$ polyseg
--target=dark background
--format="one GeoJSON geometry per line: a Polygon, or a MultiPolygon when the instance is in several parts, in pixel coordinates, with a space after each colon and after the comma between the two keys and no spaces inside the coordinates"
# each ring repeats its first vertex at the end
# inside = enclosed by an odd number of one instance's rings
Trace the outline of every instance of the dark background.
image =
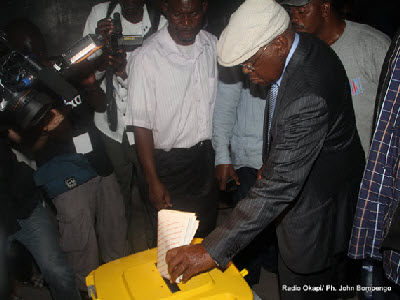
{"type": "MultiPolygon", "coordinates": [[[[4,0],[0,12],[0,26],[4,25],[11,20],[15,18],[27,17],[37,25],[38,25],[44,34],[49,47],[49,54],[56,55],[65,50],[80,38],[83,30],[84,24],[92,6],[103,1],[99,0],[4,0]]],[[[400,23],[400,0],[385,1],[383,0],[333,0],[349,20],[350,19],[369,24],[379,29],[392,37],[400,23]]],[[[209,0],[208,23],[208,30],[218,36],[228,21],[230,15],[244,0],[209,0]]]]}
{"type": "MultiPolygon", "coordinates": [[[[1,5],[0,16],[0,26],[3,26],[12,19],[17,18],[25,17],[29,19],[39,27],[45,36],[48,45],[49,55],[55,55],[61,52],[81,38],[85,22],[90,12],[92,6],[101,2],[106,2],[103,0],[5,0],[6,3],[1,5]]],[[[209,0],[209,5],[208,20],[210,31],[217,35],[222,31],[223,25],[227,23],[230,15],[244,0],[209,0]]]]}

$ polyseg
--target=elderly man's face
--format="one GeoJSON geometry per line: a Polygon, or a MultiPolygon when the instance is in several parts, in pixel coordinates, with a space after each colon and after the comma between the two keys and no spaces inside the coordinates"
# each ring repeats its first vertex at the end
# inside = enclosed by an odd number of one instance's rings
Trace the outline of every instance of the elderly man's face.
{"type": "Polygon", "coordinates": [[[322,8],[322,4],[321,0],[312,0],[311,2],[303,6],[298,7],[294,6],[290,6],[290,14],[295,30],[299,32],[305,32],[313,34],[317,34],[318,31],[323,21],[322,8]]]}
{"type": "Polygon", "coordinates": [[[207,2],[200,0],[169,0],[163,3],[163,10],[169,22],[168,29],[171,36],[176,43],[182,45],[191,45],[194,41],[201,28],[203,17],[207,7],[207,2]]]}
{"type": "Polygon", "coordinates": [[[253,83],[265,86],[268,86],[275,82],[280,78],[283,71],[286,57],[283,57],[278,54],[279,50],[276,44],[276,41],[272,41],[268,46],[260,48],[255,55],[254,55],[247,61],[242,65],[242,69],[245,74],[249,75],[250,79],[253,83]]]}

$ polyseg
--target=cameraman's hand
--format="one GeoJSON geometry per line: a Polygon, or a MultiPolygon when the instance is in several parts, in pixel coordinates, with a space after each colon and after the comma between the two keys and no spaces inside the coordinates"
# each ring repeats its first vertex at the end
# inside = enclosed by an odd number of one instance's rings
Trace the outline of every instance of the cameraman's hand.
{"type": "Polygon", "coordinates": [[[122,79],[126,79],[127,77],[126,69],[127,61],[126,54],[121,48],[118,52],[110,57],[110,63],[113,67],[115,75],[121,77],[122,79]]]}
{"type": "Polygon", "coordinates": [[[226,182],[227,182],[229,178],[233,178],[238,186],[239,185],[240,185],[239,179],[234,169],[232,164],[219,164],[221,165],[217,165],[215,171],[217,180],[219,184],[219,189],[223,191],[227,190],[226,189],[226,182]]]}
{"type": "Polygon", "coordinates": [[[42,131],[43,132],[50,132],[54,130],[61,124],[64,119],[64,115],[57,110],[52,108],[46,117],[48,118],[46,124],[43,126],[42,131]]]}
{"type": "Polygon", "coordinates": [[[8,138],[12,141],[17,144],[21,144],[22,142],[22,138],[20,134],[16,131],[13,129],[8,129],[8,138]]]}
{"type": "Polygon", "coordinates": [[[170,200],[170,196],[165,186],[158,180],[154,180],[153,182],[149,183],[149,199],[151,203],[158,211],[165,208],[172,207],[171,201],[170,200]]]}
{"type": "Polygon", "coordinates": [[[96,34],[98,34],[102,35],[105,40],[106,43],[110,42],[109,41],[109,37],[113,30],[114,26],[113,22],[112,22],[111,18],[104,18],[106,19],[99,20],[97,23],[96,34]]]}
{"type": "Polygon", "coordinates": [[[127,75],[125,70],[127,62],[126,55],[126,53],[121,49],[114,53],[106,52],[105,51],[102,55],[101,59],[102,59],[101,63],[98,68],[100,71],[104,71],[108,66],[112,66],[114,70],[114,74],[126,80],[127,76],[127,75]]]}

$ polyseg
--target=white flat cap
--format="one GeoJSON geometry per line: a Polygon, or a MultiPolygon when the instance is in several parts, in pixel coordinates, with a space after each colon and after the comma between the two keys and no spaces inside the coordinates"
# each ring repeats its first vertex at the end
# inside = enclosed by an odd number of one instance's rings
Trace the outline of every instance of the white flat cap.
{"type": "Polygon", "coordinates": [[[289,16],[285,9],[273,0],[246,0],[231,17],[229,23],[222,33],[217,45],[218,59],[219,63],[223,66],[230,67],[244,62],[254,55],[261,47],[266,45],[285,31],[288,27],[290,20],[289,16]]]}

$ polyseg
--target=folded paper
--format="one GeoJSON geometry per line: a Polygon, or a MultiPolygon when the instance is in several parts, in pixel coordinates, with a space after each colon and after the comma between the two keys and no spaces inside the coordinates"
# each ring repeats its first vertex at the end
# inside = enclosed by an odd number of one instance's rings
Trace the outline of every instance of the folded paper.
{"type": "MultiPolygon", "coordinates": [[[[168,271],[168,266],[166,262],[166,254],[170,249],[181,246],[190,244],[196,232],[200,222],[196,219],[196,215],[197,214],[172,210],[160,210],[158,213],[158,240],[157,263],[158,270],[161,276],[169,280],[170,278],[168,271]]],[[[182,279],[179,276],[177,283],[182,279]]]]}

